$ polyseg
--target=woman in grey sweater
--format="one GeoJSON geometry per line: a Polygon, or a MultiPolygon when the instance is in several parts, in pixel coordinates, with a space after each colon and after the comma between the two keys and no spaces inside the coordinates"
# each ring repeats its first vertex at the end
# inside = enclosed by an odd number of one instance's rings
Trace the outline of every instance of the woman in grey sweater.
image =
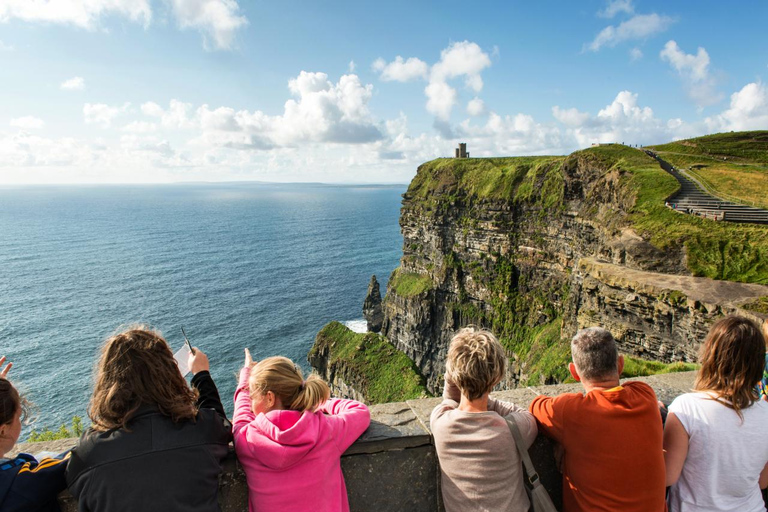
{"type": "Polygon", "coordinates": [[[443,402],[434,409],[431,416],[431,426],[440,463],[442,480],[442,493],[446,512],[494,511],[499,512],[528,512],[530,505],[523,483],[523,473],[520,458],[506,420],[514,421],[518,425],[527,450],[536,438],[537,430],[535,419],[528,411],[513,404],[489,398],[490,391],[504,376],[507,360],[503,348],[493,334],[487,331],[465,328],[458,332],[452,340],[447,357],[443,402]]]}

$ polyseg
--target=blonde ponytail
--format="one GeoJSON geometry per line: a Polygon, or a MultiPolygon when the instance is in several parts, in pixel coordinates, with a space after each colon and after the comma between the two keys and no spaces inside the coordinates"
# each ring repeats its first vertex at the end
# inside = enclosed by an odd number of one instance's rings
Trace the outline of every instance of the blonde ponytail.
{"type": "Polygon", "coordinates": [[[321,404],[330,398],[330,389],[326,382],[316,375],[313,374],[304,382],[298,395],[288,409],[304,411],[307,410],[313,411],[321,404]]]}
{"type": "Polygon", "coordinates": [[[253,366],[249,381],[249,387],[252,392],[266,393],[268,391],[272,391],[284,407],[291,410],[303,411],[307,410],[313,411],[330,397],[330,388],[318,375],[311,375],[304,381],[301,369],[286,357],[277,356],[264,359],[253,366]]]}

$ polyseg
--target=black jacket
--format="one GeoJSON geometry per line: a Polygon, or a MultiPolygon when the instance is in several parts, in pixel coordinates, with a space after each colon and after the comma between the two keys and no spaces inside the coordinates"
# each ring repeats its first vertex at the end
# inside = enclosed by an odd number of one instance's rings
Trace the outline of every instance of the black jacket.
{"type": "Polygon", "coordinates": [[[57,499],[57,494],[66,488],[64,475],[67,456],[54,458],[45,458],[39,462],[31,455],[20,453],[15,459],[0,459],[0,512],[56,512],[60,510],[57,499]]]}
{"type": "Polygon", "coordinates": [[[205,371],[196,374],[191,381],[200,393],[198,414],[195,422],[189,421],[175,423],[154,406],[142,406],[124,429],[120,428],[104,432],[86,431],[73,451],[66,473],[69,490],[78,501],[80,512],[95,512],[150,511],[218,512],[218,478],[221,471],[221,463],[228,452],[228,445],[231,439],[231,424],[227,419],[217,390],[209,373],[205,371]]]}

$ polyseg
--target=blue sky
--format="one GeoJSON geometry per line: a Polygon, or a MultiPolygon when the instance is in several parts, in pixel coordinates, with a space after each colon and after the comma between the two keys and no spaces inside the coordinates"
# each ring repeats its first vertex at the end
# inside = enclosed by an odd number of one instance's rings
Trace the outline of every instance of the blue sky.
{"type": "Polygon", "coordinates": [[[650,144],[722,131],[768,128],[768,39],[765,35],[768,2],[647,2],[627,0],[570,2],[325,2],[288,1],[273,3],[227,0],[0,0],[0,184],[35,183],[108,183],[247,180],[391,183],[408,183],[420,162],[450,154],[458,141],[466,141],[473,156],[564,154],[598,141],[650,144]]]}

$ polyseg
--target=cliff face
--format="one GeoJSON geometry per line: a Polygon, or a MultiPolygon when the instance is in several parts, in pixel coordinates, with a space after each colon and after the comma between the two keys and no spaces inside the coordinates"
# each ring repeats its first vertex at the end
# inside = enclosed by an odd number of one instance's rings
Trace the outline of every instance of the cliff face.
{"type": "MultiPolygon", "coordinates": [[[[509,351],[511,362],[503,387],[563,380],[569,349],[567,340],[578,328],[599,324],[612,330],[624,352],[651,359],[670,361],[694,361],[698,345],[714,318],[736,310],[736,303],[768,293],[765,286],[734,292],[728,301],[715,297],[708,302],[689,300],[679,282],[665,282],[649,288],[646,278],[657,272],[689,277],[686,246],[682,241],[660,249],[634,230],[629,218],[638,198],[628,170],[585,152],[562,159],[546,158],[509,162],[490,162],[498,169],[496,182],[485,190],[472,181],[472,162],[438,161],[423,165],[404,197],[400,220],[404,241],[402,265],[391,277],[384,302],[383,333],[393,345],[414,361],[434,394],[439,391],[448,344],[455,330],[471,323],[492,329],[509,351]],[[415,294],[407,285],[416,279],[429,281],[415,294]],[[610,264],[611,272],[596,270],[602,264],[610,264]]],[[[671,176],[660,173],[657,178],[673,192],[677,184],[671,176]]]]}
{"type": "Polygon", "coordinates": [[[768,295],[768,286],[714,280],[710,277],[768,284],[768,228],[725,226],[673,213],[664,207],[664,199],[677,190],[678,182],[643,151],[617,146],[580,151],[567,157],[488,159],[439,159],[420,166],[403,199],[400,221],[404,241],[401,265],[391,275],[382,305],[384,314],[381,332],[396,349],[411,358],[432,393],[439,394],[448,344],[456,329],[472,324],[492,329],[509,353],[510,365],[501,389],[558,382],[566,378],[570,349],[568,339],[580,328],[597,324],[613,331],[622,352],[659,361],[694,361],[699,346],[713,320],[724,314],[734,313],[762,316],[741,310],[740,305],[768,295]]]}

